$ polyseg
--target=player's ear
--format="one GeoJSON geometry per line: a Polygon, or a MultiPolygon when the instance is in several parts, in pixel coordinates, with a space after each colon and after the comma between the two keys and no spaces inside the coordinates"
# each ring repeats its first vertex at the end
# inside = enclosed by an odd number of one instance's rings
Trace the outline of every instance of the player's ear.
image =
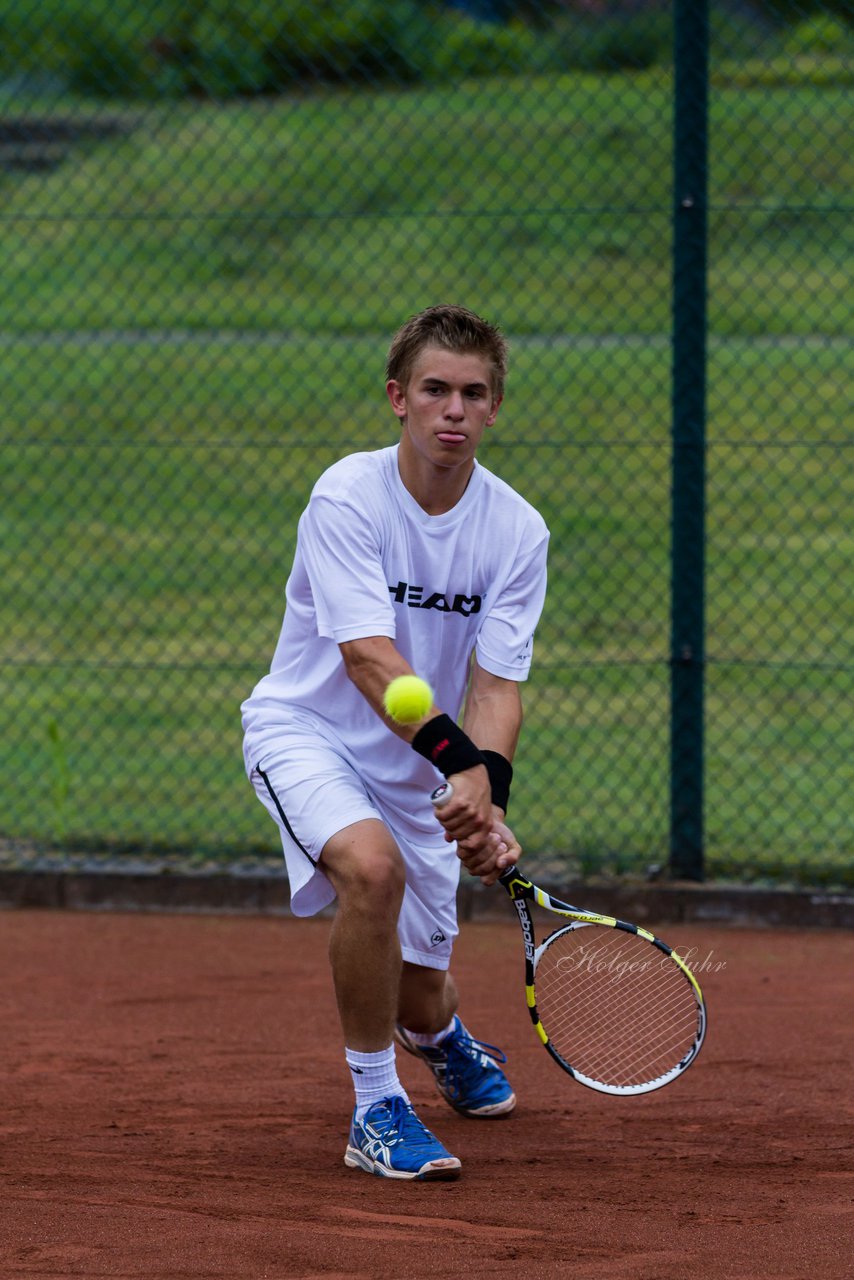
{"type": "Polygon", "coordinates": [[[501,404],[503,400],[503,396],[498,396],[493,402],[485,424],[487,426],[492,426],[496,420],[501,404]]]}
{"type": "Polygon", "coordinates": [[[406,395],[405,390],[397,380],[389,380],[386,385],[386,392],[393,411],[399,419],[403,419],[406,414],[406,395]]]}

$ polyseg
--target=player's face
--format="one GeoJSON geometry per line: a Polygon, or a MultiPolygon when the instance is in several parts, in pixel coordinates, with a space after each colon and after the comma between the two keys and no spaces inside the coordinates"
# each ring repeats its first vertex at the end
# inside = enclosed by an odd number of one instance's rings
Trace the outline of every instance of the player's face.
{"type": "Polygon", "coordinates": [[[401,420],[403,432],[402,449],[420,456],[423,460],[442,467],[470,466],[485,429],[495,421],[501,401],[492,395],[490,362],[478,355],[457,353],[430,345],[421,352],[406,388],[394,381],[388,383],[387,392],[394,412],[401,420]]]}

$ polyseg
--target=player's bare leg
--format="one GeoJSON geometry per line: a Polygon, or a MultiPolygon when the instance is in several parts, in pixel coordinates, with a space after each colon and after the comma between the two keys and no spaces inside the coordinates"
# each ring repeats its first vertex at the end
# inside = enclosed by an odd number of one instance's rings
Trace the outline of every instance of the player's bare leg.
{"type": "Polygon", "coordinates": [[[426,1063],[434,1077],[439,1091],[449,1104],[462,1114],[476,1118],[491,1119],[510,1114],[515,1107],[516,1099],[512,1087],[498,1064],[507,1060],[501,1051],[474,1038],[457,1015],[458,993],[453,977],[448,973],[404,963],[400,989],[400,1009],[395,1037],[399,1045],[426,1063]]]}
{"type": "Polygon", "coordinates": [[[405,885],[403,861],[393,838],[381,821],[365,820],[343,829],[325,844],[320,862],[337,893],[338,906],[331,933],[329,950],[334,986],[344,1038],[348,1047],[361,1052],[374,1052],[391,1044],[397,1012],[402,958],[397,933],[397,922],[405,885]]]}
{"type": "Polygon", "coordinates": [[[411,1180],[453,1180],[459,1176],[461,1164],[418,1119],[396,1074],[393,1040],[400,988],[401,954],[396,927],[406,882],[401,854],[386,827],[375,819],[352,824],[327,842],[322,855],[323,866],[338,895],[339,904],[330,939],[330,959],[348,1063],[355,1076],[356,1103],[344,1159],[346,1166],[388,1178],[411,1180]]]}
{"type": "Polygon", "coordinates": [[[410,1031],[418,1033],[438,1033],[448,1026],[457,1009],[459,1001],[457,986],[450,972],[404,962],[401,974],[399,1004],[397,1018],[399,1023],[410,1031]]]}

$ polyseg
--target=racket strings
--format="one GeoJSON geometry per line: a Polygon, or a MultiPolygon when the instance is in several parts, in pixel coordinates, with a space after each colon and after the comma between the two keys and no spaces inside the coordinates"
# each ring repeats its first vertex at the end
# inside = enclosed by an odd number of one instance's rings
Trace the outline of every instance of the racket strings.
{"type": "Polygon", "coordinates": [[[636,1030],[639,1018],[655,1016],[650,1009],[609,1010],[603,1028],[601,1009],[594,1014],[577,1012],[566,1021],[556,1023],[552,1015],[541,1008],[541,1019],[554,1047],[577,1070],[590,1077],[612,1085],[627,1086],[638,1084],[663,1075],[680,1061],[691,1046],[696,1025],[696,1013],[680,1027],[671,1025],[660,1028],[657,1035],[651,1035],[643,1028],[636,1030]]]}
{"type": "Polygon", "coordinates": [[[680,1060],[691,1044],[696,1024],[696,1008],[680,1014],[681,1000],[660,1001],[656,993],[637,991],[627,998],[616,984],[624,988],[628,980],[623,976],[604,989],[600,983],[597,992],[581,997],[576,986],[574,995],[563,986],[538,990],[538,1004],[543,1022],[555,1048],[578,1070],[609,1083],[628,1085],[662,1074],[680,1060]]]}
{"type": "Polygon", "coordinates": [[[644,1047],[654,1055],[658,1046],[670,1044],[675,1029],[681,1024],[688,1036],[693,1032],[696,1020],[693,1001],[685,1002],[684,980],[680,975],[676,977],[671,990],[638,983],[636,978],[620,974],[606,984],[590,984],[584,989],[564,987],[564,976],[561,971],[558,993],[574,991],[573,998],[562,1014],[569,1031],[574,1026],[586,1032],[590,1046],[601,1044],[604,1050],[613,1045],[612,1053],[622,1047],[626,1053],[644,1047]]]}
{"type": "MultiPolygon", "coordinates": [[[[590,1077],[612,1085],[627,1086],[643,1083],[664,1074],[680,1061],[685,1053],[672,1051],[674,1035],[672,1028],[663,1031],[657,1040],[647,1037],[642,1043],[635,1039],[630,1043],[622,1046],[614,1042],[615,1028],[610,1023],[606,1034],[601,1034],[597,1042],[575,1019],[567,1026],[554,1027],[546,1014],[544,1025],[554,1048],[577,1070],[590,1077]]],[[[684,1052],[690,1048],[696,1023],[695,1017],[685,1040],[684,1052]]]]}
{"type": "Polygon", "coordinates": [[[629,1088],[658,1078],[677,1066],[693,1047],[698,1027],[698,1008],[694,990],[685,975],[671,958],[639,936],[606,926],[596,925],[558,931],[539,952],[534,980],[539,1017],[554,1049],[577,1071],[606,1085],[629,1088]]]}

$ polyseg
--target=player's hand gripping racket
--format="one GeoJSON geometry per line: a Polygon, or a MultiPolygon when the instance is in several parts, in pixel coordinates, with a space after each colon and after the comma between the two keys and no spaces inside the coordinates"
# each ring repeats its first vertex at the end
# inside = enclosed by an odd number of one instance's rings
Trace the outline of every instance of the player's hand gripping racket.
{"type": "MultiPolygon", "coordinates": [[[[498,877],[515,905],[524,939],[526,999],[530,1015],[540,1039],[555,1061],[577,1081],[597,1091],[619,1096],[648,1093],[672,1082],[690,1066],[703,1044],[707,1020],[703,993],[687,965],[668,945],[640,926],[566,904],[538,888],[513,865],[498,877]],[[536,945],[530,902],[571,921],[536,945]]],[[[437,808],[450,799],[453,788],[445,782],[432,793],[431,800],[437,808]]]]}

